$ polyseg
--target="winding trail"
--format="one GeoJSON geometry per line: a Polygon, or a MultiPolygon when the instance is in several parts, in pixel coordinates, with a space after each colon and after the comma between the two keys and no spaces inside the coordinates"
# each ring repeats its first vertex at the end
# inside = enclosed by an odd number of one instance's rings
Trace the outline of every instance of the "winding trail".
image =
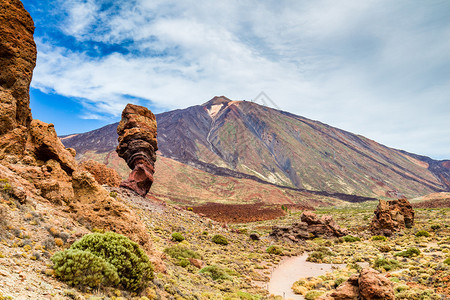
{"type": "Polygon", "coordinates": [[[306,261],[308,254],[304,253],[304,255],[292,257],[282,260],[272,272],[268,288],[269,293],[275,295],[282,296],[286,299],[304,299],[303,295],[298,295],[293,292],[291,288],[294,282],[303,277],[316,277],[324,274],[332,270],[333,266],[339,268],[345,265],[336,264],[314,263],[306,261]]]}

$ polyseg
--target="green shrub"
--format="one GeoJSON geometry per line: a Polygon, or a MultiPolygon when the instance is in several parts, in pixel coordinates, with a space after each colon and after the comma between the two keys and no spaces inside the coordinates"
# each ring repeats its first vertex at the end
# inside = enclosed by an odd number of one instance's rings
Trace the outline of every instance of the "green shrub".
{"type": "Polygon", "coordinates": [[[306,260],[309,262],[313,262],[322,263],[324,258],[327,256],[334,256],[335,254],[330,250],[326,247],[320,247],[315,251],[311,252],[308,256],[306,260]]]}
{"type": "Polygon", "coordinates": [[[238,299],[245,300],[259,300],[260,298],[260,296],[253,295],[249,293],[243,291],[239,291],[238,290],[237,295],[240,298],[238,299]]]}
{"type": "Polygon", "coordinates": [[[334,288],[335,286],[335,288],[339,286],[341,284],[346,281],[346,278],[342,277],[338,277],[338,278],[334,280],[335,284],[334,288]]]}
{"type": "Polygon", "coordinates": [[[371,240],[376,241],[385,241],[388,239],[384,236],[378,235],[374,236],[372,236],[371,240]]]}
{"type": "Polygon", "coordinates": [[[395,269],[399,267],[400,263],[397,260],[393,259],[387,259],[383,257],[378,257],[374,262],[374,268],[380,270],[384,269],[386,271],[390,271],[395,269]]]}
{"type": "Polygon", "coordinates": [[[176,245],[178,246],[175,246],[164,249],[164,253],[177,260],[175,264],[184,267],[190,265],[189,258],[194,258],[199,259],[200,255],[196,252],[187,248],[180,246],[176,245]]]}
{"type": "Polygon", "coordinates": [[[424,230],[422,230],[418,231],[415,235],[416,237],[420,237],[424,236],[425,237],[429,237],[430,235],[428,231],[424,230]]]}
{"type": "Polygon", "coordinates": [[[344,241],[347,242],[355,242],[360,241],[362,240],[358,237],[356,237],[351,235],[347,235],[343,237],[344,241]]]}
{"type": "Polygon", "coordinates": [[[134,242],[122,235],[111,232],[103,233],[97,233],[89,234],[84,236],[79,240],[72,244],[71,249],[75,249],[87,251],[103,259],[115,267],[119,276],[121,285],[126,289],[132,291],[137,291],[144,287],[147,283],[153,279],[153,267],[148,257],[142,249],[134,242]]]}
{"type": "Polygon", "coordinates": [[[182,241],[186,239],[184,237],[181,233],[177,232],[173,232],[171,236],[172,238],[172,240],[179,242],[180,242],[182,241]]]}
{"type": "Polygon", "coordinates": [[[420,250],[416,248],[412,247],[414,248],[410,248],[404,251],[399,252],[395,254],[395,256],[408,257],[416,256],[420,255],[420,250]]]}
{"type": "Polygon", "coordinates": [[[444,261],[445,264],[450,265],[450,257],[446,259],[444,261]]]}
{"type": "Polygon", "coordinates": [[[323,291],[315,290],[311,290],[307,292],[304,297],[305,299],[306,300],[313,300],[318,298],[324,294],[325,292],[323,291]]]}
{"type": "Polygon", "coordinates": [[[57,277],[71,286],[88,286],[93,288],[101,285],[117,285],[120,280],[116,268],[102,258],[87,251],[72,249],[67,249],[67,250],[55,253],[51,259],[54,264],[53,268],[57,277]]]}
{"type": "Polygon", "coordinates": [[[208,266],[203,268],[198,272],[205,274],[206,274],[216,281],[217,280],[231,280],[231,278],[224,268],[221,267],[217,265],[211,265],[213,266],[208,266]]]}
{"type": "Polygon", "coordinates": [[[212,241],[213,242],[217,244],[224,245],[228,245],[229,242],[228,241],[224,236],[218,234],[213,236],[212,241]]]}
{"type": "Polygon", "coordinates": [[[283,249],[281,247],[274,245],[270,245],[272,246],[269,246],[266,250],[267,253],[277,255],[281,255],[283,253],[283,249]]]}

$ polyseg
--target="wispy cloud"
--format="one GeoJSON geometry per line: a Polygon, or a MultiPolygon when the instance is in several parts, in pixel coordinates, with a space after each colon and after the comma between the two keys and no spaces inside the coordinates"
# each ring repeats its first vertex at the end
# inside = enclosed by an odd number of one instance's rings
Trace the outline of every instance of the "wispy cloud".
{"type": "Polygon", "coordinates": [[[32,85],[36,88],[76,98],[97,117],[103,114],[118,115],[123,107],[131,98],[144,104],[162,109],[180,108],[201,103],[215,95],[226,95],[231,98],[251,100],[263,89],[283,109],[364,135],[391,146],[439,157],[450,157],[450,105],[448,99],[450,91],[450,21],[447,15],[450,5],[447,1],[412,2],[408,1],[288,1],[228,1],[224,2],[196,1],[160,1],[140,0],[126,1],[74,0],[66,1],[54,0],[61,4],[61,12],[54,26],[66,37],[54,36],[38,37],[38,63],[32,85]],[[124,51],[113,51],[118,46],[124,51]]]}

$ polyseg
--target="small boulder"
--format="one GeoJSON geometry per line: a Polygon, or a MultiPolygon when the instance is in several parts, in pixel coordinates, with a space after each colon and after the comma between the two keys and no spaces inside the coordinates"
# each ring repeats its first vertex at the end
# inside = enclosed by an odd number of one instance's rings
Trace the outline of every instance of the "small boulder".
{"type": "Polygon", "coordinates": [[[189,258],[189,260],[190,264],[191,264],[197,268],[200,269],[204,267],[206,265],[205,262],[199,259],[191,258],[189,258]]]}
{"type": "Polygon", "coordinates": [[[249,236],[251,240],[257,241],[260,240],[260,237],[258,233],[251,233],[249,236]]]}

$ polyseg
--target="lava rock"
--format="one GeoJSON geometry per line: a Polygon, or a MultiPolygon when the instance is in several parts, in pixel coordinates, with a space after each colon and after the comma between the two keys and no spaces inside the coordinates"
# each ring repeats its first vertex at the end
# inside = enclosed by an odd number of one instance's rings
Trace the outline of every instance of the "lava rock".
{"type": "Polygon", "coordinates": [[[379,200],[379,203],[374,213],[375,214],[372,220],[370,225],[370,229],[373,233],[388,236],[392,235],[393,232],[401,230],[405,228],[411,228],[414,224],[414,211],[409,201],[403,198],[403,199],[394,200],[388,201],[383,200],[379,200]]]}
{"type": "Polygon", "coordinates": [[[128,104],[122,112],[122,118],[117,128],[117,132],[119,136],[118,140],[119,144],[116,150],[119,156],[125,160],[132,171],[127,180],[122,182],[119,186],[133,190],[143,197],[148,193],[153,182],[154,166],[156,160],[157,142],[157,125],[155,116],[151,111],[144,107],[132,104],[128,104]]]}

